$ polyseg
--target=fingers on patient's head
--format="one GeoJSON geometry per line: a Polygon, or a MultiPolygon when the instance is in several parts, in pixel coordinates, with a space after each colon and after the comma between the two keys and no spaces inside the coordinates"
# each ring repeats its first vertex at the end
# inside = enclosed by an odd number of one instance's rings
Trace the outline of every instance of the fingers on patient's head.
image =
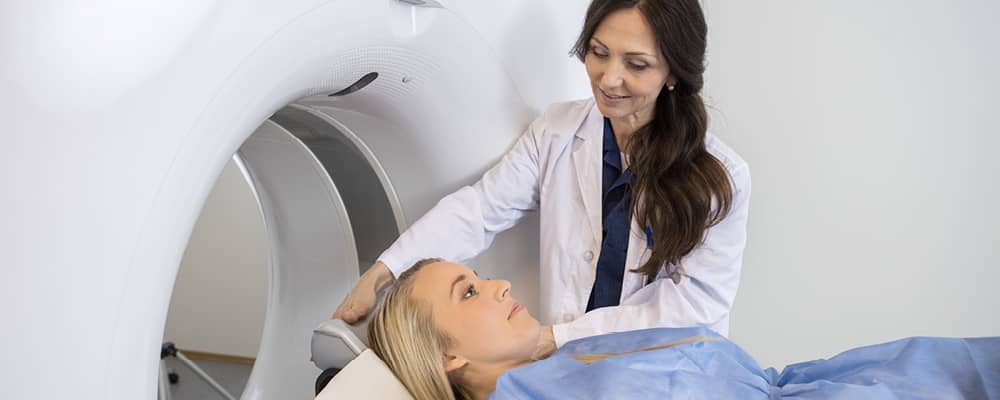
{"type": "Polygon", "coordinates": [[[350,324],[354,323],[359,318],[351,311],[344,311],[335,314],[333,319],[340,319],[350,324]]]}

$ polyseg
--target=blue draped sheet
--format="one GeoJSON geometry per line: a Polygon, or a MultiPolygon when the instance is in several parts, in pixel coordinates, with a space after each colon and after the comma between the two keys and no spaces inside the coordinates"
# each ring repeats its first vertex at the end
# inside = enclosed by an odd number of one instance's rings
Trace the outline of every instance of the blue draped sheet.
{"type": "Polygon", "coordinates": [[[963,339],[917,337],[853,349],[830,358],[789,365],[780,374],[774,368],[762,369],[753,358],[734,343],[705,328],[660,328],[598,336],[570,342],[546,360],[511,370],[501,376],[491,400],[520,399],[880,399],[1000,399],[1000,337],[963,339]],[[700,336],[715,340],[684,344],[669,348],[610,357],[588,365],[571,357],[577,355],[627,352],[700,336]]]}

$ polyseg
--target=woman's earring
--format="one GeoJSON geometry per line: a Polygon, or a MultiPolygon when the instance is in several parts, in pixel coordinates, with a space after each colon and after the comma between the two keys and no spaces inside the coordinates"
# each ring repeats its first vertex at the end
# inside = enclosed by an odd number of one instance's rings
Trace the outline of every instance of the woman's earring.
{"type": "Polygon", "coordinates": [[[668,88],[668,91],[673,91],[675,90],[675,86],[674,85],[670,85],[666,88],[668,88]]]}

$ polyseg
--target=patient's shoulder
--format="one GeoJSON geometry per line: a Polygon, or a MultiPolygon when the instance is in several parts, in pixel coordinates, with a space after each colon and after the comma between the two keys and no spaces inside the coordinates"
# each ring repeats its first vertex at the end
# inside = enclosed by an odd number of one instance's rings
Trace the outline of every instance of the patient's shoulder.
{"type": "Polygon", "coordinates": [[[615,333],[583,338],[567,343],[549,358],[507,371],[498,379],[494,399],[547,398],[600,399],[609,398],[649,398],[668,399],[751,398],[748,393],[767,393],[768,382],[763,372],[749,356],[730,341],[708,328],[655,328],[643,330],[615,333]],[[638,388],[639,392],[633,392],[621,383],[628,382],[628,388],[638,388]],[[720,393],[728,394],[721,397],[710,397],[720,393]],[[689,396],[704,393],[705,397],[689,396]],[[709,392],[705,391],[706,386],[714,389],[709,392]],[[747,382],[753,382],[754,386],[747,386],[747,382]]]}

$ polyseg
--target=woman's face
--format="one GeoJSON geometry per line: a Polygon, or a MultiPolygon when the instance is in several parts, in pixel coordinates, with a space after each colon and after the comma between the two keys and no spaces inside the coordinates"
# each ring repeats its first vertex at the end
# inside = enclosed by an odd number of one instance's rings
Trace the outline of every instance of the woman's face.
{"type": "Polygon", "coordinates": [[[636,117],[645,122],[652,119],[656,98],[667,83],[673,86],[674,82],[664,56],[660,51],[652,29],[645,18],[637,8],[627,8],[610,13],[598,26],[590,40],[588,52],[585,57],[585,63],[594,95],[599,109],[604,116],[611,118],[636,117]]]}
{"type": "Polygon", "coordinates": [[[449,355],[459,356],[471,362],[490,364],[529,360],[538,345],[541,324],[510,295],[510,282],[503,280],[487,280],[479,278],[474,271],[462,265],[448,262],[436,262],[423,267],[414,276],[412,298],[431,305],[435,325],[453,339],[451,348],[446,350],[449,355]]]}

